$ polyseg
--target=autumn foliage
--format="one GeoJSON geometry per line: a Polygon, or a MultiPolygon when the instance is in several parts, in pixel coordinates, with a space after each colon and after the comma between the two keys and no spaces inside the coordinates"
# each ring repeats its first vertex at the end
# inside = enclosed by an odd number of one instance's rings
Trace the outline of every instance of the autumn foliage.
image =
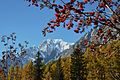
{"type": "MultiPolygon", "coordinates": [[[[25,0],[27,1],[31,4],[38,7],[39,5],[40,9],[43,9],[44,7],[48,7],[49,9],[53,9],[53,11],[55,11],[54,17],[55,15],[55,19],[48,21],[50,22],[46,25],[48,26],[44,28],[43,33],[45,37],[46,33],[46,32],[50,33],[54,31],[56,27],[61,27],[61,25],[65,28],[69,30],[69,29],[74,28],[74,32],[76,33],[80,33],[84,32],[86,27],[94,27],[96,29],[100,28],[100,30],[98,30],[98,33],[103,33],[105,26],[109,26],[109,28],[116,29],[119,33],[120,29],[120,28],[115,24],[120,23],[120,12],[119,14],[120,8],[120,4],[119,6],[120,1],[118,0],[66,0],[68,1],[63,0],[59,0],[59,2],[58,4],[57,0],[25,0]]],[[[108,31],[108,35],[112,35],[110,33],[113,31],[109,30],[108,31]]]]}
{"type": "MultiPolygon", "coordinates": [[[[75,48],[75,52],[77,49],[77,53],[73,52],[74,53],[70,55],[72,56],[66,57],[61,59],[61,64],[63,71],[64,75],[64,79],[62,80],[120,80],[120,65],[119,67],[120,59],[120,53],[119,55],[120,49],[120,41],[118,40],[119,41],[114,41],[100,47],[98,46],[97,45],[93,53],[90,48],[87,48],[85,52],[83,53],[85,54],[79,54],[80,52],[78,48],[75,48]],[[78,54],[77,56],[73,54],[78,54]],[[79,74],[76,73],[80,72],[79,73],[79,74]],[[76,78],[78,77],[79,79],[76,78]],[[80,65],[82,66],[79,66],[80,65]],[[79,77],[80,76],[82,77],[79,77]]],[[[45,75],[44,73],[45,77],[44,80],[54,80],[53,77],[54,75],[55,77],[56,71],[57,65],[56,65],[58,61],[53,61],[55,62],[51,62],[46,65],[45,70],[45,75]]]]}

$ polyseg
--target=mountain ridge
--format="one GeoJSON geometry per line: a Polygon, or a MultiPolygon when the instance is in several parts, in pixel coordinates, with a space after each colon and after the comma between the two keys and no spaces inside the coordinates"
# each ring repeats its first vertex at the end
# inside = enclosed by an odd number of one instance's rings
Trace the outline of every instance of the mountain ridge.
{"type": "Polygon", "coordinates": [[[35,47],[31,47],[27,49],[26,50],[26,55],[25,53],[22,61],[23,65],[24,64],[28,62],[30,60],[34,61],[35,60],[35,56],[38,50],[40,52],[43,59],[45,63],[46,63],[52,60],[56,59],[61,55],[64,50],[66,50],[70,49],[70,46],[71,48],[74,44],[75,43],[70,43],[63,41],[65,40],[59,39],[46,39],[48,40],[43,40],[38,47],[34,46],[35,47]]]}

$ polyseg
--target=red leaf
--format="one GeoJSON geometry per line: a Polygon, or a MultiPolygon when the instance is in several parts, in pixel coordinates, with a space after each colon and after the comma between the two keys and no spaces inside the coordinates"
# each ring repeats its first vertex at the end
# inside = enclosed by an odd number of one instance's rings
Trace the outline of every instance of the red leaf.
{"type": "Polygon", "coordinates": [[[57,4],[52,4],[52,6],[57,6],[57,4]]]}
{"type": "Polygon", "coordinates": [[[52,24],[48,23],[49,26],[52,24]]]}
{"type": "Polygon", "coordinates": [[[54,31],[50,30],[47,30],[47,32],[52,33],[54,31]]]}
{"type": "Polygon", "coordinates": [[[102,1],[99,5],[100,8],[105,7],[105,3],[103,2],[102,1]]]}
{"type": "Polygon", "coordinates": [[[60,5],[57,6],[62,9],[64,8],[60,5]]]}
{"type": "Polygon", "coordinates": [[[36,1],[37,0],[32,0],[33,5],[36,1]]]}
{"type": "Polygon", "coordinates": [[[74,3],[76,1],[74,0],[70,0],[71,3],[74,3]]]}
{"type": "Polygon", "coordinates": [[[100,21],[106,21],[106,19],[104,18],[99,18],[100,21]]]}
{"type": "Polygon", "coordinates": [[[57,13],[61,13],[60,12],[58,8],[55,8],[55,12],[57,13]]]}
{"type": "Polygon", "coordinates": [[[85,10],[83,8],[83,4],[81,2],[79,5],[79,9],[81,10],[85,10]]]}
{"type": "Polygon", "coordinates": [[[56,17],[60,17],[60,14],[58,13],[55,14],[56,17]]]}
{"type": "Polygon", "coordinates": [[[77,29],[75,30],[74,31],[74,32],[79,33],[79,30],[77,29]]]}
{"type": "Polygon", "coordinates": [[[50,28],[55,29],[54,26],[51,25],[50,28]]]}
{"type": "Polygon", "coordinates": [[[84,0],[84,3],[86,3],[90,0],[84,0]]]}
{"type": "Polygon", "coordinates": [[[102,33],[103,32],[101,28],[100,30],[99,28],[98,33],[102,33]]]}

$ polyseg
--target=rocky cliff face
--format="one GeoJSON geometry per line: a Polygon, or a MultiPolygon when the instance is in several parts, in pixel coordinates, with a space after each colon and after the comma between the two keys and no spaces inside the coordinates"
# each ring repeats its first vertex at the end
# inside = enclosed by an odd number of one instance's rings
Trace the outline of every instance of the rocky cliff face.
{"type": "Polygon", "coordinates": [[[42,41],[38,47],[33,46],[35,47],[31,47],[27,49],[26,48],[26,53],[20,57],[23,59],[21,59],[23,64],[24,64],[30,60],[33,60],[34,62],[35,58],[37,51],[40,51],[41,55],[41,58],[42,56],[45,63],[46,63],[51,60],[57,59],[61,54],[62,56],[62,52],[66,50],[70,49],[70,47],[75,43],[70,43],[66,42],[61,39],[46,39],[48,40],[44,40],[43,43],[42,41]]]}

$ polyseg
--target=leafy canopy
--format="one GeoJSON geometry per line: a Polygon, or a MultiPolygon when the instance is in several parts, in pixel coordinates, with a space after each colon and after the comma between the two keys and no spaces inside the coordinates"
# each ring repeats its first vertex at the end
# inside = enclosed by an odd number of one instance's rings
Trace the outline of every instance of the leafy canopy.
{"type": "MultiPolygon", "coordinates": [[[[53,32],[56,28],[57,27],[61,27],[59,26],[63,25],[63,27],[68,29],[75,28],[73,32],[80,33],[84,32],[86,27],[93,27],[99,29],[98,32],[100,34],[104,32],[104,28],[107,26],[109,26],[109,28],[116,29],[119,34],[120,32],[120,27],[116,24],[120,24],[120,4],[119,6],[120,0],[25,0],[28,1],[30,3],[29,6],[32,5],[37,6],[35,7],[40,7],[40,9],[44,9],[42,8],[47,7],[50,9],[53,9],[55,12],[54,17],[55,15],[55,19],[49,20],[51,21],[47,24],[47,28],[46,26],[43,31],[42,30],[44,37],[48,31],[48,33],[49,33],[53,32]]],[[[106,33],[109,35],[111,35],[112,30],[110,29],[108,29],[106,33]]]]}

